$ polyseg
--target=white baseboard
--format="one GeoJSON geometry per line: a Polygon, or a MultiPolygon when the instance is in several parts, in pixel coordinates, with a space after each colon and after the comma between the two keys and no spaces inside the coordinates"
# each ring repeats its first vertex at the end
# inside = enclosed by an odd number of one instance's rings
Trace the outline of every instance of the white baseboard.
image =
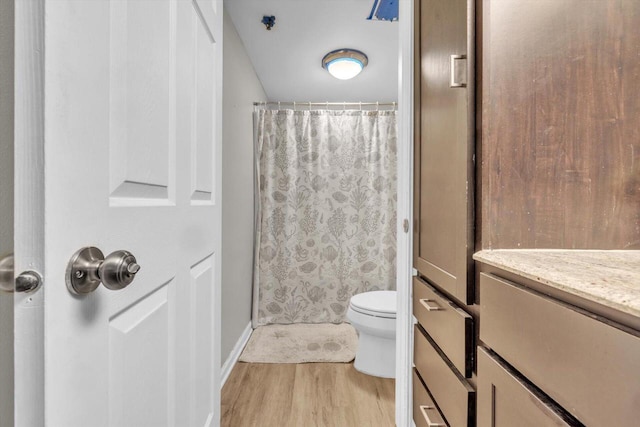
{"type": "Polygon", "coordinates": [[[253,331],[251,322],[249,322],[239,338],[227,359],[223,365],[221,369],[221,388],[223,387],[227,380],[233,368],[237,362],[253,331]]]}

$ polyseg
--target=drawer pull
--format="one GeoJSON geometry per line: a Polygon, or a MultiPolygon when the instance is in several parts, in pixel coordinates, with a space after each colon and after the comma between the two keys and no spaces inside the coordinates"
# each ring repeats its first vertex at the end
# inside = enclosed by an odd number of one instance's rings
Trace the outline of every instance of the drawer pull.
{"type": "Polygon", "coordinates": [[[428,427],[446,427],[446,424],[438,422],[432,422],[427,412],[427,410],[433,410],[437,409],[433,406],[421,405],[419,407],[422,413],[424,418],[427,423],[428,427]]]}
{"type": "Polygon", "coordinates": [[[458,69],[457,65],[459,61],[465,61],[466,66],[466,55],[450,55],[450,88],[463,88],[467,86],[466,82],[461,81],[457,81],[458,74],[458,69]]]}
{"type": "Polygon", "coordinates": [[[441,311],[444,309],[443,308],[437,305],[436,301],[428,299],[419,299],[420,303],[429,311],[441,311]]]}

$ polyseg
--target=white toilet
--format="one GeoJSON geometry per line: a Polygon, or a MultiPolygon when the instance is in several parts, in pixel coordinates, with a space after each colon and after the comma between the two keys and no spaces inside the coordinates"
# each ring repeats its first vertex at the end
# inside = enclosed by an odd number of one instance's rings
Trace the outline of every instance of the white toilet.
{"type": "Polygon", "coordinates": [[[358,331],[359,337],[358,347],[354,364],[355,369],[363,373],[384,378],[395,378],[395,347],[396,325],[396,291],[371,291],[351,296],[347,317],[354,328],[358,331]]]}

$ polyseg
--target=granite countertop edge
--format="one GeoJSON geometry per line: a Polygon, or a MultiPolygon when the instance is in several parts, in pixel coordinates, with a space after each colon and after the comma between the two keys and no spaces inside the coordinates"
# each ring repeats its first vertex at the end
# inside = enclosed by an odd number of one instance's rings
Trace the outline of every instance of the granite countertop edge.
{"type": "Polygon", "coordinates": [[[473,257],[476,261],[499,268],[557,289],[640,318],[640,250],[565,250],[499,249],[497,250],[483,250],[475,253],[473,257]]]}

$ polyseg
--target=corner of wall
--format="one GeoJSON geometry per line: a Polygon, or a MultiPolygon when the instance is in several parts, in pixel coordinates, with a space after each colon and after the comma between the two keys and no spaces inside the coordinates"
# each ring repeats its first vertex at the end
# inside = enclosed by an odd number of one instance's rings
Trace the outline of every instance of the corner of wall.
{"type": "Polygon", "coordinates": [[[266,95],[244,46],[226,9],[224,13],[223,78],[223,142],[222,217],[223,228],[222,243],[222,335],[221,360],[226,360],[232,355],[237,342],[244,336],[247,324],[251,322],[253,269],[254,213],[254,161],[253,138],[253,101],[266,101],[266,95]]]}

